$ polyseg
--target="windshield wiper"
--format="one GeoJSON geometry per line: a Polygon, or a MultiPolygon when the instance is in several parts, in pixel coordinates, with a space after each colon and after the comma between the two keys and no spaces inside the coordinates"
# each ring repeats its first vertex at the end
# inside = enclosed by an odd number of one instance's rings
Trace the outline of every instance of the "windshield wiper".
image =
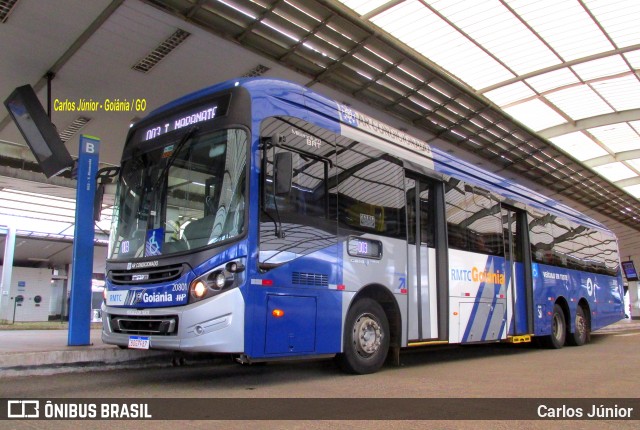
{"type": "Polygon", "coordinates": [[[194,137],[199,130],[198,126],[194,126],[184,134],[180,141],[177,144],[155,182],[152,188],[156,190],[158,186],[163,179],[168,170],[175,160],[177,156],[181,149],[187,141],[194,137]]]}

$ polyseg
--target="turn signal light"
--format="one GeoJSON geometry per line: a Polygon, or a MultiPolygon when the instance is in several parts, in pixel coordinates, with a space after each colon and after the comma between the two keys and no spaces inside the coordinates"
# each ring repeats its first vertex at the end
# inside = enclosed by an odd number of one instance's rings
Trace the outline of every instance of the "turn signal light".
{"type": "Polygon", "coordinates": [[[275,309],[272,311],[272,315],[277,318],[284,316],[284,311],[280,309],[275,309]]]}
{"type": "Polygon", "coordinates": [[[199,280],[193,288],[193,292],[196,297],[199,298],[203,297],[206,292],[206,287],[203,282],[200,281],[199,280]]]}

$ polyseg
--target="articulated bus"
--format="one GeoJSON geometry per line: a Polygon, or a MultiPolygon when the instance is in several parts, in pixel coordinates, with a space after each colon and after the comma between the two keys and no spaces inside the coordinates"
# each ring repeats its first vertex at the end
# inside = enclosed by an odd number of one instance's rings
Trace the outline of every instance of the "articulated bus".
{"type": "Polygon", "coordinates": [[[426,143],[304,87],[285,81],[260,78],[228,81],[181,98],[154,111],[130,129],[123,153],[111,231],[103,319],[103,341],[126,348],[157,349],[230,354],[245,363],[291,358],[336,356],[343,370],[360,374],[378,371],[388,357],[397,361],[402,348],[432,344],[463,344],[483,342],[528,342],[536,338],[552,348],[587,343],[591,332],[624,317],[617,240],[603,225],[568,207],[436,149],[426,143]]]}

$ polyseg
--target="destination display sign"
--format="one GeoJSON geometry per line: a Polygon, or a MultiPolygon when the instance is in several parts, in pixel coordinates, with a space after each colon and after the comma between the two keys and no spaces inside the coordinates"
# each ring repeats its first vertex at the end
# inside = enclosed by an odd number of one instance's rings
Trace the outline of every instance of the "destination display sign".
{"type": "Polygon", "coordinates": [[[382,245],[381,241],[368,239],[353,237],[349,237],[348,242],[348,254],[352,256],[358,257],[373,258],[378,259],[382,257],[382,245]]]}
{"type": "Polygon", "coordinates": [[[621,263],[625,276],[626,277],[628,281],[637,281],[638,279],[638,274],[634,265],[633,261],[625,261],[621,263]]]}
{"type": "Polygon", "coordinates": [[[190,126],[211,121],[215,119],[226,115],[229,107],[231,95],[228,94],[207,102],[199,107],[184,111],[179,112],[164,118],[138,131],[140,137],[140,141],[144,142],[152,140],[167,133],[190,126]]]}

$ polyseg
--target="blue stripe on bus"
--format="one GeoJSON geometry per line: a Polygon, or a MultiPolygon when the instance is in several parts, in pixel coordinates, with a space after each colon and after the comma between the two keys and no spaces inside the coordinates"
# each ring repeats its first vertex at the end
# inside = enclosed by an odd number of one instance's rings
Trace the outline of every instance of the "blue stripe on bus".
{"type": "MultiPolygon", "coordinates": [[[[486,298],[484,295],[485,288],[490,288],[485,280],[479,284],[478,292],[475,298],[474,304],[463,336],[461,342],[468,342],[472,330],[475,323],[479,307],[487,302],[486,298]]],[[[491,302],[491,309],[487,316],[481,338],[480,340],[486,340],[489,329],[491,325],[497,302],[499,293],[501,288],[499,284],[492,283],[493,287],[491,302]]],[[[504,261],[503,257],[488,256],[484,271],[494,273],[496,272],[496,264],[500,262],[500,260],[504,261]]]]}

